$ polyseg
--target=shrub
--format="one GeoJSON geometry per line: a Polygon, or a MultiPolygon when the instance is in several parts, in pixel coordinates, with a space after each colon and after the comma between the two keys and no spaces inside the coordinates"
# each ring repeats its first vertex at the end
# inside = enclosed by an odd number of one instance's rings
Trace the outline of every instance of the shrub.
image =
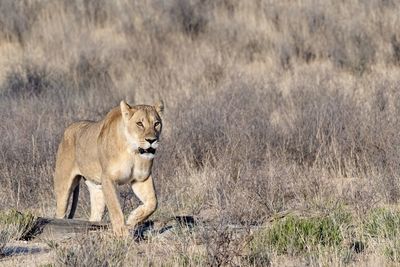
{"type": "Polygon", "coordinates": [[[66,87],[60,85],[65,85],[67,80],[67,75],[59,73],[55,70],[50,70],[43,66],[26,62],[18,66],[20,67],[9,70],[3,83],[0,88],[0,95],[2,94],[6,96],[17,98],[25,97],[26,98],[40,96],[44,94],[48,95],[52,94],[61,87],[66,87]]]}
{"type": "Polygon", "coordinates": [[[29,213],[22,213],[13,209],[4,212],[0,212],[0,226],[7,228],[13,228],[15,232],[13,238],[18,239],[25,238],[34,225],[36,221],[36,217],[33,214],[29,213]]]}

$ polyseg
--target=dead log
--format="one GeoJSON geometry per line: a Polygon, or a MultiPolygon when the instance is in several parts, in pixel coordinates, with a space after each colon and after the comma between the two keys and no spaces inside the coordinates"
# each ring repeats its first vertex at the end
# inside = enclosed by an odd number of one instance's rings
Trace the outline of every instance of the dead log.
{"type": "MultiPolygon", "coordinates": [[[[149,236],[163,236],[177,229],[185,229],[192,231],[197,225],[204,231],[231,231],[238,235],[241,235],[255,231],[266,227],[264,226],[258,226],[226,225],[214,225],[202,222],[192,216],[173,216],[175,217],[164,218],[160,218],[156,220],[148,220],[134,228],[131,233],[133,239],[139,241],[145,239],[149,236]]],[[[63,239],[92,231],[110,229],[112,225],[108,222],[92,222],[84,220],[68,219],[59,219],[38,217],[35,222],[26,235],[21,239],[28,240],[36,239],[43,240],[58,240],[63,239]]]]}
{"type": "Polygon", "coordinates": [[[89,231],[98,230],[103,230],[109,228],[109,223],[105,222],[92,222],[83,220],[67,219],[62,219],[48,218],[38,217],[32,227],[23,238],[25,240],[29,240],[38,238],[43,239],[55,239],[64,238],[69,235],[73,234],[86,233],[89,231]]]}
{"type": "MultiPolygon", "coordinates": [[[[33,225],[27,233],[23,236],[22,240],[43,239],[63,239],[70,236],[78,234],[86,233],[90,231],[103,230],[111,228],[111,224],[108,222],[92,222],[84,220],[68,219],[59,219],[38,217],[33,225]]],[[[150,220],[143,223],[136,227],[132,233],[133,238],[139,240],[144,239],[146,234],[151,233],[156,234],[160,234],[173,228],[180,227],[184,227],[193,228],[198,222],[191,216],[175,216],[175,217],[156,220],[150,220]]]]}

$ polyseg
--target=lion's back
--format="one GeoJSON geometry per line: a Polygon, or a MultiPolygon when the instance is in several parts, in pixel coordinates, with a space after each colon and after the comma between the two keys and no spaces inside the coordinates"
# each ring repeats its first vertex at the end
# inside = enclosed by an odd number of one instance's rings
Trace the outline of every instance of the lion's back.
{"type": "Polygon", "coordinates": [[[97,126],[97,122],[87,121],[78,121],[80,122],[75,122],[69,125],[65,130],[60,144],[60,148],[69,149],[79,150],[85,147],[92,145],[97,138],[98,133],[97,126]]]}

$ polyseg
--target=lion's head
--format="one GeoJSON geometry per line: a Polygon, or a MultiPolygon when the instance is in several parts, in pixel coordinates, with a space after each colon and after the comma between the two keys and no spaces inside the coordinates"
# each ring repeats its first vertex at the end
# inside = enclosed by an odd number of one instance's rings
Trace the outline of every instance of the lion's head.
{"type": "Polygon", "coordinates": [[[129,106],[125,101],[121,101],[120,105],[124,128],[124,134],[132,150],[136,151],[143,159],[153,159],[158,145],[162,127],[162,122],[161,117],[164,107],[162,102],[157,103],[155,106],[145,105],[129,106]]]}

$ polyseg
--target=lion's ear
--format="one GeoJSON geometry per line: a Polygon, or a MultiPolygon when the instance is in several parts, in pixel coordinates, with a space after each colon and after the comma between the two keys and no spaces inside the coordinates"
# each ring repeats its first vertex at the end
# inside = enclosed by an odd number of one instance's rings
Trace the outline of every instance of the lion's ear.
{"type": "Polygon", "coordinates": [[[162,116],[164,112],[164,102],[161,100],[159,100],[154,106],[157,112],[160,116],[162,116]]]}
{"type": "Polygon", "coordinates": [[[132,115],[133,111],[129,105],[123,100],[120,103],[120,107],[122,116],[125,121],[129,120],[129,119],[132,115]]]}

